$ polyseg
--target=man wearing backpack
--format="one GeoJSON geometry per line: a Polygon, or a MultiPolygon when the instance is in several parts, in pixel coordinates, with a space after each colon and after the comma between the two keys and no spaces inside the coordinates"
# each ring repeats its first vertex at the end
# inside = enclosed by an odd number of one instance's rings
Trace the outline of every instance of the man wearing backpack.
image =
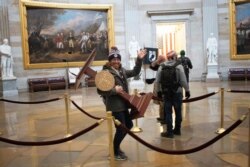
{"type": "Polygon", "coordinates": [[[182,63],[184,70],[187,80],[188,84],[189,82],[189,69],[192,69],[193,67],[191,61],[188,57],[185,57],[185,52],[186,51],[182,50],[180,52],[181,57],[177,60],[180,61],[182,63]]]}
{"type": "Polygon", "coordinates": [[[185,90],[185,97],[188,98],[190,97],[190,93],[189,88],[184,71],[183,67],[179,61],[177,61],[177,55],[175,51],[171,51],[167,53],[167,61],[161,64],[157,72],[156,79],[156,89],[158,97],[163,97],[165,118],[167,131],[162,133],[161,134],[162,137],[173,138],[175,134],[176,135],[181,135],[182,110],[183,87],[185,90]],[[173,128],[172,107],[174,107],[175,115],[175,126],[173,130],[173,128]]]}

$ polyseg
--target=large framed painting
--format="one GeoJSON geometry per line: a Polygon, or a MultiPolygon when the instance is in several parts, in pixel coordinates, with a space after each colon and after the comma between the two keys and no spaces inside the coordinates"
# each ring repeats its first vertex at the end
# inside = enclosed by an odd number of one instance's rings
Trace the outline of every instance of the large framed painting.
{"type": "Polygon", "coordinates": [[[231,58],[231,59],[235,60],[239,60],[250,59],[250,0],[230,0],[230,32],[231,30],[230,37],[231,58]]]}
{"type": "Polygon", "coordinates": [[[84,63],[94,49],[96,50],[96,55],[92,65],[96,66],[103,65],[107,59],[108,54],[108,50],[114,43],[113,12],[113,6],[109,4],[79,4],[57,3],[41,2],[25,0],[20,0],[20,10],[22,35],[23,57],[25,69],[44,68],[77,67],[83,66],[84,63]]]}

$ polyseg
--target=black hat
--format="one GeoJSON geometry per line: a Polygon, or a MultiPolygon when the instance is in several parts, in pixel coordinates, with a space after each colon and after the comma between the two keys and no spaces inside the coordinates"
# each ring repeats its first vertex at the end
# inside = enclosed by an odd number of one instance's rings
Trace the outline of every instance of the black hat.
{"type": "Polygon", "coordinates": [[[183,50],[181,50],[180,53],[181,56],[184,56],[185,55],[185,51],[183,50]]]}
{"type": "Polygon", "coordinates": [[[111,47],[108,58],[109,62],[110,61],[114,58],[119,58],[117,59],[121,60],[121,57],[120,52],[117,47],[113,46],[114,47],[111,47]]]}

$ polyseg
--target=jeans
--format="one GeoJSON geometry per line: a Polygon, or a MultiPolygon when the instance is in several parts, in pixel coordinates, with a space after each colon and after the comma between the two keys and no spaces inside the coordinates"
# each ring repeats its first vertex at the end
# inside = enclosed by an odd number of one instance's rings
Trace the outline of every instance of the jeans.
{"type": "MultiPolygon", "coordinates": [[[[114,117],[114,118],[118,120],[129,129],[131,129],[133,127],[133,123],[130,117],[129,112],[128,110],[124,110],[126,111],[118,112],[112,112],[112,114],[114,117]]],[[[114,154],[117,155],[118,155],[120,147],[120,145],[122,141],[125,137],[127,133],[120,128],[116,127],[116,130],[113,143],[114,147],[114,154]]]]}
{"type": "Polygon", "coordinates": [[[173,134],[173,124],[172,111],[172,107],[174,107],[175,115],[175,129],[179,130],[181,128],[182,116],[182,100],[183,96],[182,93],[178,92],[179,93],[175,93],[174,96],[170,99],[164,98],[164,107],[165,119],[167,127],[167,133],[169,134],[173,134]]]}

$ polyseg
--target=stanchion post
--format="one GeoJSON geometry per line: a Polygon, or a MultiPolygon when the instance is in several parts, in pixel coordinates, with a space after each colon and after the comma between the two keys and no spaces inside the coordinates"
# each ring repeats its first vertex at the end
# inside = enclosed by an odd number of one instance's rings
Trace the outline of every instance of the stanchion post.
{"type": "Polygon", "coordinates": [[[70,134],[69,121],[69,98],[67,93],[65,93],[64,96],[65,103],[66,117],[66,127],[67,125],[66,130],[66,137],[72,135],[70,134]]]}
{"type": "Polygon", "coordinates": [[[107,114],[107,122],[109,134],[109,149],[110,161],[110,165],[111,167],[115,167],[114,158],[113,138],[113,131],[112,127],[113,121],[112,112],[108,111],[107,114]]]}
{"type": "Polygon", "coordinates": [[[220,134],[224,132],[225,131],[224,126],[224,88],[221,88],[221,92],[220,90],[221,94],[221,99],[220,97],[221,101],[220,99],[221,104],[220,106],[221,112],[221,124],[219,129],[217,129],[216,133],[220,134]]]}
{"type": "MultiPolygon", "coordinates": [[[[131,132],[137,133],[142,132],[142,129],[138,127],[138,119],[135,119],[135,125],[131,130],[131,132]]],[[[137,96],[138,94],[138,90],[136,89],[134,89],[134,95],[137,96]]]]}

